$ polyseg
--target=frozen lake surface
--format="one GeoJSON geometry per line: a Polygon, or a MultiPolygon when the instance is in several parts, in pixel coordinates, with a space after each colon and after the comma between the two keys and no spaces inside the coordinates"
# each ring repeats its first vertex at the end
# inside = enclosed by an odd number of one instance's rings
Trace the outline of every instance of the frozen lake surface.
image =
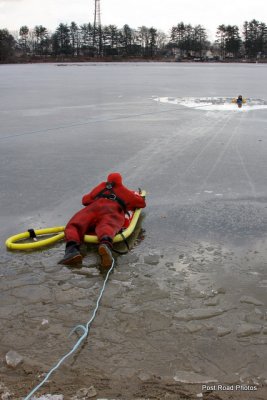
{"type": "Polygon", "coordinates": [[[0,65],[0,176],[1,258],[0,349],[2,358],[10,350],[15,350],[25,358],[25,367],[15,371],[2,367],[0,380],[17,395],[26,396],[24,383],[30,390],[38,380],[37,375],[51,366],[69,349],[67,335],[74,325],[87,321],[103,281],[95,266],[97,259],[94,250],[88,252],[83,269],[73,270],[56,265],[64,250],[63,243],[40,252],[28,253],[8,253],[3,244],[7,237],[28,229],[64,225],[76,210],[80,209],[82,195],[113,171],[121,172],[126,185],[133,188],[141,187],[149,193],[142,223],[144,237],[128,256],[119,257],[97,318],[86,345],[80,353],[52,378],[48,393],[74,395],[79,388],[93,384],[101,397],[133,394],[138,381],[143,384],[158,377],[170,382],[255,382],[260,385],[266,383],[267,336],[266,305],[267,274],[266,270],[267,196],[267,93],[266,66],[261,64],[104,63],[100,64],[69,64],[0,65]],[[229,101],[240,94],[250,101],[240,110],[229,101]],[[110,380],[106,386],[98,380],[100,375],[110,380]],[[44,320],[49,321],[45,330],[40,329],[44,320]],[[129,376],[132,380],[132,388],[126,388],[129,376]],[[33,374],[30,379],[25,369],[33,374]]]}

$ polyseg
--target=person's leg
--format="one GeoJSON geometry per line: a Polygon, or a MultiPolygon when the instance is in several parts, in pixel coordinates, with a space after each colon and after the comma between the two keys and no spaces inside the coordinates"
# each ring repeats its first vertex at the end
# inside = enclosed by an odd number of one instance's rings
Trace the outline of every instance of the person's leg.
{"type": "Polygon", "coordinates": [[[67,265],[71,265],[80,264],[82,261],[82,256],[80,252],[80,246],[78,242],[74,241],[69,241],[65,243],[67,244],[66,245],[64,257],[57,263],[60,264],[67,265]]]}
{"type": "Polygon", "coordinates": [[[80,252],[80,245],[83,241],[84,235],[88,231],[89,227],[93,224],[95,216],[91,209],[88,206],[75,214],[68,223],[65,228],[65,235],[66,245],[65,254],[62,260],[59,261],[59,264],[70,265],[81,263],[82,259],[82,256],[80,252]]]}
{"type": "Polygon", "coordinates": [[[124,223],[125,218],[124,213],[119,211],[115,208],[116,209],[112,209],[108,212],[103,213],[102,215],[100,214],[96,223],[95,231],[98,238],[101,243],[102,240],[106,241],[107,240],[112,242],[112,241],[114,237],[121,229],[124,223]]]}
{"type": "Polygon", "coordinates": [[[100,242],[98,249],[98,252],[101,258],[101,267],[105,268],[110,268],[112,264],[113,259],[111,250],[113,246],[113,239],[115,235],[119,232],[123,225],[124,221],[124,213],[119,212],[115,209],[112,213],[109,213],[102,216],[97,223],[95,230],[100,242]]]}

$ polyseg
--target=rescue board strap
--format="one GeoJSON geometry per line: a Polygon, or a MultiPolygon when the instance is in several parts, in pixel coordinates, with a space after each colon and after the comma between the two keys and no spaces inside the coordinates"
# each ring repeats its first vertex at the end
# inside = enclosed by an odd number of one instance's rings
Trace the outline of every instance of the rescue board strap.
{"type": "Polygon", "coordinates": [[[112,247],[112,251],[120,255],[126,255],[130,249],[129,245],[122,231],[119,232],[119,233],[123,239],[124,243],[126,244],[127,250],[128,251],[119,251],[113,248],[112,247]]]}
{"type": "Polygon", "coordinates": [[[28,229],[29,235],[29,237],[35,241],[37,241],[37,236],[35,230],[31,228],[32,229],[28,229]]]}

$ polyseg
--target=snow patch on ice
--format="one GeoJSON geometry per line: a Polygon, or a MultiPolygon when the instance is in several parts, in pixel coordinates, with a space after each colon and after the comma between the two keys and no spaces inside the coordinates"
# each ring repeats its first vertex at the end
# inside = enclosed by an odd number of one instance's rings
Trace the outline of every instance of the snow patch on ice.
{"type": "Polygon", "coordinates": [[[262,99],[257,99],[247,98],[245,104],[240,108],[238,108],[237,104],[232,102],[234,98],[230,97],[169,97],[158,97],[153,99],[158,102],[184,106],[184,107],[193,108],[206,111],[226,111],[245,112],[253,110],[267,109],[267,101],[262,99]]]}

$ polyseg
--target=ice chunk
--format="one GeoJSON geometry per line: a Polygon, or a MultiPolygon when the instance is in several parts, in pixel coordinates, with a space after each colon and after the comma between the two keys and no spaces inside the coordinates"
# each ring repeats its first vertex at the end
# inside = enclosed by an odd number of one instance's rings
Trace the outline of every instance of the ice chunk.
{"type": "Polygon", "coordinates": [[[16,368],[18,365],[22,363],[23,359],[23,357],[19,354],[16,352],[12,350],[10,350],[6,355],[6,361],[7,365],[13,368],[16,368]]]}
{"type": "Polygon", "coordinates": [[[225,311],[221,309],[211,308],[213,309],[210,308],[206,309],[188,309],[182,310],[174,315],[177,319],[186,321],[195,320],[206,319],[214,317],[219,315],[223,313],[225,311]]]}
{"type": "Polygon", "coordinates": [[[243,303],[253,304],[257,306],[259,306],[263,305],[263,303],[257,299],[249,296],[243,296],[240,298],[240,302],[243,303]]]}
{"type": "Polygon", "coordinates": [[[262,328],[260,325],[256,325],[245,323],[244,323],[240,325],[237,330],[237,337],[245,337],[250,336],[255,334],[259,334],[261,332],[262,328]]]}

